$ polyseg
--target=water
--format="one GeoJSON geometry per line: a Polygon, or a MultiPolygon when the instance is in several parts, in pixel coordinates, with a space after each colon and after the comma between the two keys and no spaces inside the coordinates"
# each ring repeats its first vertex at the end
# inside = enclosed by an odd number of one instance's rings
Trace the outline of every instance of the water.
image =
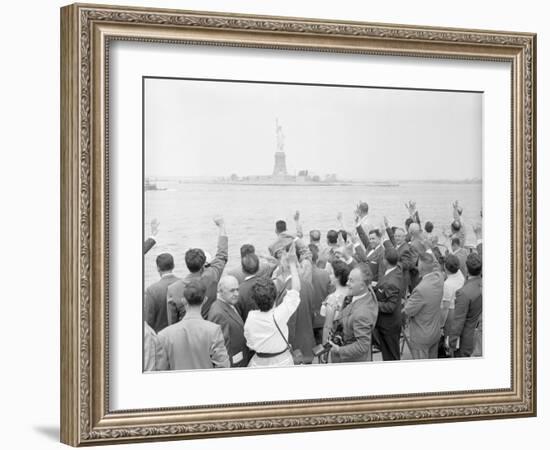
{"type": "Polygon", "coordinates": [[[172,253],[175,261],[175,274],[180,277],[187,273],[184,258],[187,248],[198,247],[215,255],[218,231],[212,219],[216,215],[222,215],[225,219],[227,233],[229,237],[229,259],[227,267],[234,267],[240,264],[240,246],[245,243],[253,243],[258,254],[268,254],[267,247],[275,240],[274,225],[278,219],[286,220],[289,231],[295,232],[293,217],[295,211],[299,209],[306,242],[310,229],[320,229],[324,236],[329,229],[338,229],[337,212],[342,211],[346,228],[351,228],[353,224],[353,212],[359,200],[368,202],[371,214],[381,219],[386,215],[392,225],[402,226],[408,215],[403,203],[415,199],[422,223],[429,220],[435,225],[434,232],[441,235],[442,227],[448,229],[452,218],[452,202],[457,199],[464,208],[463,216],[467,223],[478,223],[482,202],[482,184],[455,184],[403,183],[397,187],[345,186],[267,186],[176,183],[156,183],[168,190],[146,191],[144,216],[145,236],[150,232],[149,223],[155,216],[160,222],[159,242],[144,258],[145,287],[158,280],[155,264],[156,255],[163,252],[172,253]]]}

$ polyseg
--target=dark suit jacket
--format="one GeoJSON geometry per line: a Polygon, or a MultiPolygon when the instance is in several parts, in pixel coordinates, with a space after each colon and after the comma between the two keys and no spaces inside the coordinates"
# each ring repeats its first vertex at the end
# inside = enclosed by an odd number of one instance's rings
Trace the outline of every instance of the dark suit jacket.
{"type": "Polygon", "coordinates": [[[368,264],[373,276],[373,281],[378,282],[379,278],[384,274],[385,270],[384,258],[385,244],[374,249],[373,253],[369,254],[372,249],[368,237],[363,228],[364,227],[360,225],[356,227],[358,235],[365,249],[366,254],[363,256],[362,252],[359,251],[355,253],[359,259],[368,264]]]}
{"type": "Polygon", "coordinates": [[[411,291],[417,283],[418,273],[417,267],[418,257],[416,250],[410,247],[409,243],[405,242],[398,248],[396,247],[399,257],[399,261],[401,268],[403,272],[403,283],[406,288],[410,288],[411,291]]]}
{"type": "Polygon", "coordinates": [[[347,362],[372,361],[372,333],[376,323],[378,314],[378,303],[372,293],[368,292],[367,294],[351,303],[344,308],[341,313],[341,321],[343,328],[343,334],[344,344],[333,358],[335,362],[347,362]]]}
{"type": "Polygon", "coordinates": [[[315,345],[315,340],[313,330],[313,320],[314,316],[312,307],[313,301],[313,287],[311,281],[300,276],[300,303],[295,311],[289,319],[288,323],[289,333],[288,340],[293,349],[301,349],[305,362],[310,362],[314,359],[312,350],[315,345]]]}
{"type": "Polygon", "coordinates": [[[210,307],[217,297],[217,286],[220,278],[228,259],[228,240],[227,236],[220,236],[218,240],[218,246],[216,255],[208,267],[204,268],[202,272],[192,273],[188,274],[185,278],[172,285],[168,290],[167,296],[170,309],[170,314],[174,320],[172,323],[177,322],[185,313],[184,300],[183,295],[185,286],[193,279],[199,279],[206,285],[206,296],[201,309],[202,318],[207,318],[210,307]]]}
{"type": "Polygon", "coordinates": [[[152,238],[149,238],[144,242],[143,247],[143,254],[145,254],[155,245],[156,241],[152,238]]]}
{"type": "Polygon", "coordinates": [[[402,269],[398,266],[386,275],[383,275],[374,289],[378,302],[378,317],[376,327],[384,331],[399,331],[401,327],[401,300],[404,294],[404,289],[402,269]]]}
{"type": "Polygon", "coordinates": [[[330,278],[328,272],[313,265],[312,270],[312,282],[311,282],[313,290],[312,303],[313,317],[313,328],[323,328],[325,320],[325,318],[319,314],[322,303],[328,296],[331,288],[330,283],[330,278]]]}
{"type": "Polygon", "coordinates": [[[212,305],[208,314],[208,320],[215,323],[219,324],[223,333],[225,345],[230,358],[231,367],[247,367],[250,358],[249,350],[246,344],[246,340],[244,336],[244,322],[238,313],[229,305],[223,301],[218,299],[212,305]],[[235,362],[239,357],[240,361],[235,362]]]}
{"type": "Polygon", "coordinates": [[[474,348],[474,332],[477,325],[481,318],[482,310],[482,278],[478,276],[467,279],[463,287],[456,292],[455,307],[453,320],[451,325],[450,338],[450,345],[455,348],[457,338],[460,337],[460,344],[458,349],[457,356],[471,356],[474,348]]]}
{"type": "Polygon", "coordinates": [[[167,309],[167,292],[170,285],[180,280],[179,278],[172,274],[170,274],[163,277],[157,282],[148,287],[145,291],[144,311],[145,315],[145,320],[154,330],[157,333],[168,326],[167,309]]]}
{"type": "Polygon", "coordinates": [[[237,309],[241,317],[243,322],[245,322],[247,318],[248,314],[251,310],[257,310],[258,308],[254,300],[252,299],[251,294],[252,287],[258,279],[258,275],[254,275],[249,278],[245,279],[239,286],[239,301],[236,306],[236,310],[237,309]]]}

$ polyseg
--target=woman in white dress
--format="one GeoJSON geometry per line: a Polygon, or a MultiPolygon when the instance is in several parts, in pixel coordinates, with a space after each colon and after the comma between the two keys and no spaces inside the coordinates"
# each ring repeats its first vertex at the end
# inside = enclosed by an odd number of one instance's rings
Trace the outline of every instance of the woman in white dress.
{"type": "Polygon", "coordinates": [[[286,293],[281,303],[276,307],[277,290],[272,280],[260,277],[255,283],[251,290],[251,295],[259,309],[250,311],[244,325],[244,334],[249,348],[256,352],[249,363],[249,367],[281,367],[294,365],[293,358],[288,345],[288,336],[289,332],[287,322],[300,303],[300,280],[298,270],[298,263],[295,248],[293,243],[288,252],[283,254],[280,262],[283,275],[288,273],[291,280],[291,287],[286,293]]]}
{"type": "Polygon", "coordinates": [[[340,260],[335,260],[327,266],[329,273],[331,284],[336,290],[328,296],[322,304],[320,314],[325,317],[325,320],[323,330],[322,342],[325,343],[329,341],[331,332],[334,326],[334,322],[340,318],[340,314],[345,297],[349,295],[349,289],[346,285],[348,281],[348,277],[350,272],[349,267],[346,263],[340,260]]]}

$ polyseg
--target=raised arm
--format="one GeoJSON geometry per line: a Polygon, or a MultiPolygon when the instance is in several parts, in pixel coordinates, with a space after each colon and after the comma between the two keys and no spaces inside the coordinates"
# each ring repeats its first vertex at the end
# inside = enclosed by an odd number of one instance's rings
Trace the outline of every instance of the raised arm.
{"type": "Polygon", "coordinates": [[[146,254],[156,243],[156,236],[158,233],[159,225],[160,225],[159,221],[155,218],[153,218],[150,224],[150,236],[144,241],[143,248],[143,254],[146,254]]]}
{"type": "Polygon", "coordinates": [[[210,263],[209,267],[205,269],[202,275],[202,278],[207,278],[208,281],[219,281],[220,278],[228,259],[228,238],[226,232],[224,219],[221,217],[214,218],[214,222],[218,228],[219,235],[218,236],[218,241],[217,252],[214,258],[210,263]]]}
{"type": "Polygon", "coordinates": [[[303,230],[302,226],[300,222],[300,212],[297,210],[294,215],[294,220],[296,229],[296,233],[297,237],[302,238],[303,238],[303,230]]]}

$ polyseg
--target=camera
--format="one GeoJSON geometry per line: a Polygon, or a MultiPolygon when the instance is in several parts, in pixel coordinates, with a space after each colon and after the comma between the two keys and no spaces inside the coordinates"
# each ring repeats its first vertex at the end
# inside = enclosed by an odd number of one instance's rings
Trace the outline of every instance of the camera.
{"type": "Polygon", "coordinates": [[[317,357],[321,356],[328,353],[330,350],[332,346],[330,342],[325,342],[327,343],[316,345],[318,346],[313,347],[312,351],[314,356],[317,357]]]}

